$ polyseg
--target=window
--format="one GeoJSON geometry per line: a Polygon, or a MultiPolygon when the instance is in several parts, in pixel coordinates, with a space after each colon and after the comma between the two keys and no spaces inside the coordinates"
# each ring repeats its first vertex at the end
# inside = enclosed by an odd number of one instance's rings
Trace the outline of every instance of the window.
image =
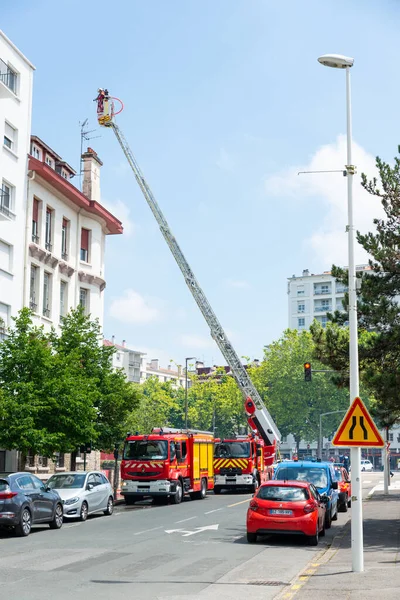
{"type": "Polygon", "coordinates": [[[39,217],[39,202],[35,197],[33,200],[32,221],[32,242],[33,242],[38,244],[39,242],[38,227],[39,217]]]}
{"type": "Polygon", "coordinates": [[[393,442],[393,433],[389,433],[389,442],[393,442]]]}
{"type": "Polygon", "coordinates": [[[46,209],[46,220],[45,241],[45,247],[47,250],[51,252],[52,248],[52,226],[53,214],[52,216],[53,211],[48,207],[46,209]]]}
{"type": "Polygon", "coordinates": [[[41,467],[47,468],[48,466],[48,458],[44,456],[40,455],[38,457],[38,466],[41,467]]]}
{"type": "Polygon", "coordinates": [[[325,308],[325,309],[329,309],[330,304],[330,300],[322,300],[321,302],[321,306],[325,308]]]}
{"type": "Polygon", "coordinates": [[[16,129],[9,124],[10,123],[5,122],[4,137],[4,146],[5,146],[11,150],[16,151],[17,133],[16,129]]]}
{"type": "Polygon", "coordinates": [[[305,318],[298,318],[298,328],[300,328],[305,327],[305,318]]]}
{"type": "Polygon", "coordinates": [[[120,361],[120,357],[121,359],[120,353],[117,353],[116,356],[117,361],[120,361]]]}
{"type": "Polygon", "coordinates": [[[89,311],[89,290],[84,288],[80,288],[80,298],[79,302],[82,307],[83,307],[85,315],[86,314],[87,315],[89,311]]]}
{"type": "Polygon", "coordinates": [[[298,303],[297,312],[300,313],[304,313],[305,311],[305,304],[303,303],[298,303]]]}
{"type": "Polygon", "coordinates": [[[41,152],[39,148],[37,146],[33,145],[32,144],[31,151],[32,156],[38,160],[42,159],[41,158],[41,152]]]}
{"type": "Polygon", "coordinates": [[[30,282],[30,303],[29,305],[31,309],[35,312],[36,312],[37,306],[36,297],[37,299],[37,292],[38,278],[39,270],[37,266],[33,265],[31,265],[30,282]]]}
{"type": "Polygon", "coordinates": [[[6,328],[8,327],[10,310],[10,306],[1,302],[0,303],[0,340],[4,339],[6,335],[6,328]]]}
{"type": "Polygon", "coordinates": [[[51,290],[51,283],[52,277],[50,273],[45,272],[43,282],[43,308],[42,315],[48,318],[50,317],[50,312],[51,290]]]}
{"type": "Polygon", "coordinates": [[[321,285],[321,293],[324,294],[328,294],[329,292],[329,286],[327,285],[321,285]]]}
{"type": "Polygon", "coordinates": [[[10,66],[0,59],[0,81],[5,85],[15,94],[17,94],[17,73],[10,66]]]}
{"type": "Polygon", "coordinates": [[[68,286],[67,282],[61,280],[60,285],[60,319],[65,316],[67,311],[68,293],[68,286]]]}
{"type": "Polygon", "coordinates": [[[11,271],[11,264],[12,246],[0,240],[0,269],[9,272],[11,271]]]}
{"type": "Polygon", "coordinates": [[[62,232],[61,249],[62,259],[64,260],[68,260],[68,244],[69,222],[67,219],[63,218],[62,225],[62,232]]]}
{"type": "Polygon", "coordinates": [[[12,186],[8,184],[3,181],[1,190],[0,207],[0,211],[7,216],[11,216],[12,210],[13,190],[12,186]]]}
{"type": "Polygon", "coordinates": [[[23,490],[35,490],[34,485],[32,480],[30,476],[26,475],[17,479],[17,483],[20,489],[23,490]]]}
{"type": "Polygon", "coordinates": [[[54,168],[54,161],[47,155],[46,154],[45,162],[49,167],[54,168]]]}
{"type": "Polygon", "coordinates": [[[305,292],[304,285],[298,285],[297,288],[297,295],[304,295],[305,292]]]}
{"type": "Polygon", "coordinates": [[[90,233],[88,229],[82,228],[81,231],[81,245],[80,256],[80,260],[85,262],[89,262],[89,233],[90,233]]]}

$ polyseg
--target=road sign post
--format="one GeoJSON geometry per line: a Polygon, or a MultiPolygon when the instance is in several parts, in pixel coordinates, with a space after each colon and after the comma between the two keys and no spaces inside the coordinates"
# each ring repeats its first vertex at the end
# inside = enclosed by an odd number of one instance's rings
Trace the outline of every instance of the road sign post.
{"type": "Polygon", "coordinates": [[[352,513],[351,541],[353,560],[353,570],[358,571],[363,571],[363,524],[362,501],[361,460],[361,447],[383,447],[385,444],[366,407],[360,398],[356,396],[342,421],[332,441],[333,446],[346,447],[350,447],[351,451],[352,513]],[[354,563],[356,563],[357,568],[354,568],[354,563]]]}

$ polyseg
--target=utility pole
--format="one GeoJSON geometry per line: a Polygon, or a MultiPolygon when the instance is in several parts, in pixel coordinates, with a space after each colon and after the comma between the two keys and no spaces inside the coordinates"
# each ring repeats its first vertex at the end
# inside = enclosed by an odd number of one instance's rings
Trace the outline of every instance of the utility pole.
{"type": "Polygon", "coordinates": [[[188,426],[188,361],[190,360],[194,360],[197,358],[195,357],[187,357],[189,358],[185,358],[185,427],[187,430],[188,426]]]}

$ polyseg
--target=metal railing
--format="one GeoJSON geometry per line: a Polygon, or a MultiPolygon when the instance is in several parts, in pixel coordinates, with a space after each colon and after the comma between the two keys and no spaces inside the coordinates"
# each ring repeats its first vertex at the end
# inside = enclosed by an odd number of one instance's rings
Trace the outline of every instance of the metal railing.
{"type": "Polygon", "coordinates": [[[33,301],[35,300],[31,300],[29,304],[29,308],[35,312],[36,312],[37,306],[37,304],[33,301]]]}
{"type": "Polygon", "coordinates": [[[62,252],[62,259],[66,261],[68,260],[68,253],[66,252],[62,252]]]}
{"type": "Polygon", "coordinates": [[[325,312],[333,310],[331,309],[333,308],[329,305],[324,305],[322,306],[315,306],[314,308],[314,312],[325,312]]]}
{"type": "Polygon", "coordinates": [[[32,234],[32,242],[36,243],[37,245],[39,242],[39,236],[32,234]]]}
{"type": "Polygon", "coordinates": [[[5,192],[3,187],[0,190],[0,211],[8,217],[14,216],[10,208],[11,199],[10,194],[9,192],[5,192]]]}
{"type": "Polygon", "coordinates": [[[17,91],[17,75],[4,61],[0,59],[0,81],[4,83],[15,95],[17,91]]]}
{"type": "Polygon", "coordinates": [[[52,250],[52,245],[48,240],[47,242],[46,240],[45,245],[46,251],[47,249],[50,253],[52,250]]]}
{"type": "Polygon", "coordinates": [[[50,309],[48,308],[43,308],[43,316],[47,317],[48,319],[50,316],[50,309]]]}
{"type": "Polygon", "coordinates": [[[314,288],[314,295],[326,295],[331,294],[331,290],[327,290],[319,288],[314,288]]]}

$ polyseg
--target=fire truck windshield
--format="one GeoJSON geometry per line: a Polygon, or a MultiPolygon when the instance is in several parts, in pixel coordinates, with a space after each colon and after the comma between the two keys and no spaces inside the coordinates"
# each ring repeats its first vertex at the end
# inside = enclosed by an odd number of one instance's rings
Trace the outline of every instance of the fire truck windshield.
{"type": "Polygon", "coordinates": [[[250,455],[250,442],[241,442],[226,442],[215,444],[214,457],[219,458],[248,458],[250,455]]]}
{"type": "Polygon", "coordinates": [[[166,460],[168,455],[168,442],[160,440],[134,440],[125,442],[123,457],[125,459],[158,460],[166,460]]]}

